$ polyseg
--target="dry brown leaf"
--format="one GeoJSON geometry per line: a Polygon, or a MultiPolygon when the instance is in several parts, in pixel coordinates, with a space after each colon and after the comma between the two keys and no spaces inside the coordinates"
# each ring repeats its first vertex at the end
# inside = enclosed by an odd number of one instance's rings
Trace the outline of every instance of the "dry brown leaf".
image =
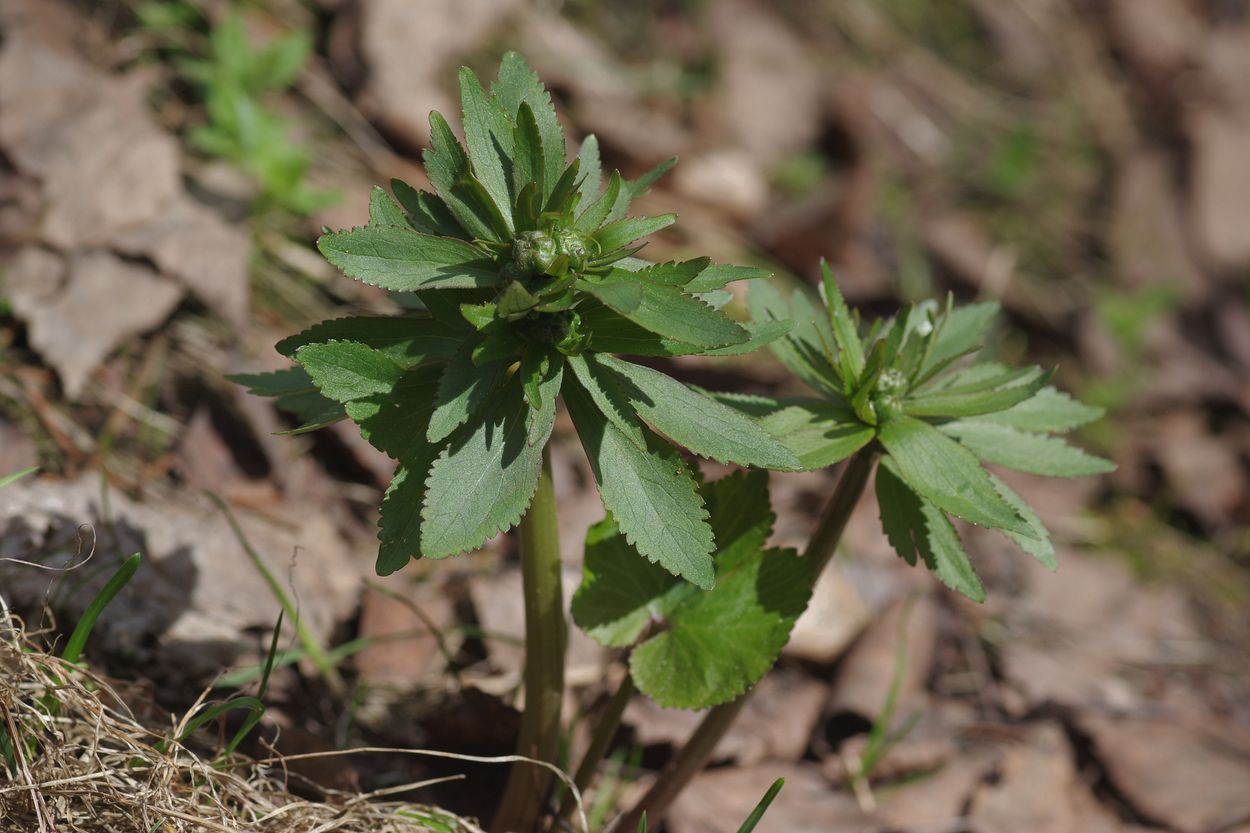
{"type": "Polygon", "coordinates": [[[405,0],[364,0],[360,7],[360,49],[369,74],[359,100],[362,109],[390,133],[415,149],[426,144],[429,138],[428,113],[438,109],[453,123],[458,123],[459,101],[448,95],[444,81],[458,59],[484,43],[518,5],[518,0],[435,0],[418,4],[405,0]]]}
{"type": "Polygon", "coordinates": [[[892,686],[899,663],[900,635],[905,638],[906,650],[901,682],[896,699],[896,716],[906,715],[922,702],[924,687],[933,661],[936,643],[936,605],[927,595],[912,602],[898,601],[871,623],[843,660],[832,690],[829,707],[832,712],[857,714],[872,722],[880,715],[892,686]]]}
{"type": "Polygon", "coordinates": [[[27,323],[30,344],[57,372],[68,399],[76,399],[82,392],[91,373],[111,352],[131,338],[157,328],[175,308],[184,294],[180,288],[147,269],[102,251],[74,256],[66,263],[58,256],[30,246],[20,252],[4,273],[2,285],[18,317],[27,323]]]}
{"type": "Polygon", "coordinates": [[[1170,158],[1162,151],[1148,149],[1136,152],[1121,162],[1115,181],[1111,222],[1108,240],[1112,253],[1117,281],[1130,290],[1159,286],[1178,289],[1183,297],[1190,301],[1201,300],[1206,293],[1207,281],[1189,255],[1179,195],[1173,181],[1170,158]]]}
{"type": "Polygon", "coordinates": [[[1054,724],[1042,724],[1028,733],[1019,744],[1009,747],[994,781],[982,787],[974,796],[969,809],[968,820],[977,833],[1073,833],[1114,833],[1141,829],[1124,825],[1110,811],[1099,804],[1081,781],[1075,768],[1074,753],[1062,729],[1054,724]]]}
{"type": "MultiPolygon", "coordinates": [[[[232,663],[264,651],[256,635],[272,628],[278,617],[279,603],[218,510],[203,497],[162,500],[159,509],[112,491],[104,504],[97,472],[70,483],[28,478],[0,491],[0,554],[63,567],[82,559],[90,550],[93,534],[98,541],[91,564],[58,577],[44,570],[8,563],[0,564],[0,583],[14,609],[37,613],[54,583],[53,604],[64,621],[74,622],[122,557],[138,551],[145,559],[132,581],[101,617],[94,636],[103,652],[143,668],[146,678],[196,687],[232,663]],[[79,552],[80,529],[86,546],[79,552]]],[[[264,515],[238,510],[234,513],[252,545],[298,606],[302,624],[325,645],[335,627],[355,610],[361,572],[325,515],[291,507],[273,507],[264,515]]]]}
{"type": "Polygon", "coordinates": [[[885,825],[876,822],[862,812],[849,794],[832,789],[812,765],[765,764],[755,767],[722,769],[706,772],[696,777],[673,806],[667,818],[666,827],[673,833],[734,833],[775,779],[784,777],[785,785],[757,827],[757,833],[829,833],[835,831],[866,833],[885,829],[885,825]]]}
{"type": "Polygon", "coordinates": [[[1186,728],[1173,721],[1158,719],[1116,719],[1089,712],[1078,715],[1081,728],[1091,736],[1098,756],[1114,785],[1142,815],[1183,833],[1212,833],[1250,819],[1250,746],[1236,740],[1236,735],[1213,725],[1208,731],[1186,728]]]}
{"type": "Polygon", "coordinates": [[[1206,109],[1189,116],[1185,127],[1193,147],[1192,168],[1190,172],[1190,218],[1194,234],[1205,254],[1215,266],[1229,270],[1250,265],[1250,236],[1244,219],[1250,215],[1250,111],[1239,113],[1206,109]]]}

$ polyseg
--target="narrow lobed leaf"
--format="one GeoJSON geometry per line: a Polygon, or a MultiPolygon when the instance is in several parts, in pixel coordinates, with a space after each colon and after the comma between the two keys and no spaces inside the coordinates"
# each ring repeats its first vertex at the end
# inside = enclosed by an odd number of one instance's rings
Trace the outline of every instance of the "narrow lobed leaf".
{"type": "Polygon", "coordinates": [[[397,291],[412,291],[429,289],[490,287],[500,283],[498,270],[481,250],[460,240],[426,235],[409,229],[390,226],[372,226],[322,235],[317,247],[326,259],[346,274],[367,284],[397,291]]]}

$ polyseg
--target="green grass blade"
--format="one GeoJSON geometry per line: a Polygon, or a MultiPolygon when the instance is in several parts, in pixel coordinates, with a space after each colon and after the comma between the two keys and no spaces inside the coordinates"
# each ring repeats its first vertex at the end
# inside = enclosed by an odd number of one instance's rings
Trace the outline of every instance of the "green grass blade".
{"type": "Polygon", "coordinates": [[[784,778],[778,778],[773,783],[752,812],[738,829],[738,833],[752,833],[767,810],[786,782],[784,778]]]}
{"type": "Polygon", "coordinates": [[[136,553],[127,558],[90,603],[77,624],[65,646],[61,656],[64,661],[72,664],[78,662],[86,643],[99,616],[122,588],[128,583],[135,573],[141,561],[141,556],[136,553]]]}
{"type": "Polygon", "coordinates": [[[34,466],[0,477],[0,489],[10,484],[39,470],[39,467],[34,466]]]}

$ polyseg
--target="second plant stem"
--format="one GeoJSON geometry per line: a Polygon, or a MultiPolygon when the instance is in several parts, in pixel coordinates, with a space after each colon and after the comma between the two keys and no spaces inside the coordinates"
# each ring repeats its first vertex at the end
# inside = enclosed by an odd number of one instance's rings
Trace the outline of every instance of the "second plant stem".
{"type": "MultiPolygon", "coordinates": [[[[558,751],[561,729],[560,720],[564,686],[564,664],[567,639],[567,625],[564,614],[556,504],[549,450],[544,449],[541,475],[531,506],[517,528],[521,559],[526,630],[525,635],[526,660],[524,678],[525,701],[518,738],[517,754],[541,761],[554,762],[558,751]]],[[[491,828],[494,833],[527,833],[533,829],[542,811],[551,780],[550,770],[527,763],[513,765],[503,797],[491,828]]]]}
{"type": "MultiPolygon", "coordinates": [[[[686,743],[659,775],[654,785],[635,806],[612,825],[612,833],[634,833],[644,812],[651,827],[658,825],[674,801],[692,779],[703,769],[718,743],[735,721],[750,696],[749,692],[734,700],[717,706],[709,710],[686,743]]],[[[816,562],[812,574],[813,584],[835,553],[848,521],[865,488],[878,452],[874,444],[863,449],[850,458],[823,514],[819,526],[810,538],[803,557],[816,562]]]]}

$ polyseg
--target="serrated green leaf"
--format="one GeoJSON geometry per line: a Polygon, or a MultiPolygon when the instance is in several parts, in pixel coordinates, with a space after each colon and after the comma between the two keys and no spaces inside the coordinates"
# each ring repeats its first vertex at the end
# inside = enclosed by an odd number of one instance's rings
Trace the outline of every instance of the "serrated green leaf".
{"type": "Polygon", "coordinates": [[[575,229],[588,235],[599,229],[607,219],[624,188],[623,181],[618,171],[613,171],[605,191],[592,202],[586,205],[575,221],[575,229]]]}
{"type": "Polygon", "coordinates": [[[295,366],[277,371],[247,374],[243,373],[226,375],[227,379],[248,388],[249,393],[260,396],[273,397],[315,391],[316,387],[305,369],[295,366]]]}
{"type": "Polygon", "coordinates": [[[787,321],[750,321],[740,325],[748,334],[748,340],[739,343],[716,348],[704,349],[698,351],[700,355],[711,356],[731,356],[742,355],[753,352],[763,347],[768,346],[785,337],[791,330],[791,323],[787,321]]]}
{"type": "Polygon", "coordinates": [[[685,291],[695,294],[709,292],[723,288],[731,283],[742,280],[761,280],[769,278],[772,273],[768,269],[722,264],[711,264],[704,269],[685,286],[685,291]]]}
{"type": "Polygon", "coordinates": [[[646,558],[661,565],[670,572],[708,590],[714,581],[712,532],[706,521],[707,514],[690,470],[676,451],[640,425],[646,444],[646,450],[642,450],[601,413],[581,387],[575,382],[564,387],[565,401],[590,462],[606,509],[611,512],[627,539],[646,558]]]}
{"type": "Polygon", "coordinates": [[[637,240],[659,231],[673,224],[677,218],[675,214],[667,214],[654,217],[630,217],[614,221],[602,226],[591,235],[605,253],[622,248],[637,240]]]}
{"type": "Polygon", "coordinates": [[[896,473],[912,490],[945,511],[976,524],[1007,530],[1027,536],[1032,534],[1028,524],[1000,497],[974,454],[932,426],[912,417],[900,416],[881,424],[877,435],[893,459],[896,473]]]}
{"type": "MultiPolygon", "coordinates": [[[[638,305],[631,309],[625,303],[614,309],[617,313],[646,330],[674,340],[703,347],[719,347],[747,342],[751,335],[741,326],[692,296],[684,294],[679,288],[640,283],[629,273],[615,270],[599,285],[606,287],[614,282],[638,287],[641,294],[638,305]]],[[[605,352],[613,352],[597,340],[596,349],[605,352]]],[[[600,327],[591,327],[596,339],[600,337],[600,327]]],[[[606,297],[600,297],[604,303],[609,303],[606,297]]]]}
{"type": "Polygon", "coordinates": [[[995,423],[1022,431],[1041,433],[1063,433],[1100,418],[1105,411],[1101,408],[1085,405],[1053,387],[1044,387],[1031,398],[1000,412],[983,415],[975,420],[995,423]]]}
{"type": "Polygon", "coordinates": [[[579,150],[578,157],[580,161],[580,175],[581,179],[578,189],[581,206],[590,206],[598,196],[602,187],[602,175],[599,145],[596,137],[592,133],[584,138],[579,150]]]}
{"type": "Polygon", "coordinates": [[[769,509],[766,474],[740,472],[703,487],[719,547],[716,559],[716,587],[704,593],[636,557],[610,519],[593,528],[587,540],[584,580],[573,601],[574,620],[595,639],[606,645],[622,647],[632,644],[656,624],[659,630],[631,652],[631,673],[640,690],[664,707],[700,709],[735,698],[757,682],[776,660],[810,594],[813,563],[798,558],[792,551],[762,550],[774,520],[769,509]]]}
{"type": "MultiPolygon", "coordinates": [[[[564,132],[560,125],[550,96],[536,72],[516,52],[508,52],[502,58],[497,80],[492,86],[491,92],[503,110],[515,121],[522,102],[528,104],[532,111],[541,137],[544,159],[545,182],[549,189],[558,180],[566,164],[566,150],[564,132]]],[[[543,194],[544,199],[550,195],[548,191],[543,194]]]]}
{"type": "Polygon", "coordinates": [[[447,362],[441,375],[426,436],[429,441],[436,443],[447,438],[460,426],[470,419],[486,402],[505,377],[507,368],[504,362],[480,364],[473,362],[472,351],[480,342],[465,343],[458,353],[447,362]]]}
{"type": "Polygon", "coordinates": [[[1049,533],[1042,521],[1025,501],[999,478],[991,473],[990,478],[995,488],[1007,503],[1011,504],[1030,527],[1032,538],[1004,531],[1005,535],[1022,549],[1052,571],[1058,568],[1054,547],[1050,539],[1049,533]]]}
{"type": "Polygon", "coordinates": [[[534,443],[527,442],[527,414],[530,410],[519,383],[514,380],[497,391],[475,419],[455,433],[448,446],[433,464],[427,483],[421,523],[421,550],[427,558],[441,558],[476,549],[491,538],[515,525],[525,512],[537,486],[547,436],[534,443]]]}
{"type": "Polygon", "coordinates": [[[628,316],[638,310],[643,298],[643,284],[635,280],[605,280],[597,277],[578,279],[575,284],[578,289],[591,295],[610,308],[622,315],[628,316]]]}
{"type": "Polygon", "coordinates": [[[928,354],[920,367],[914,384],[921,384],[958,358],[974,351],[981,347],[1000,308],[996,302],[984,302],[961,307],[953,310],[939,319],[933,342],[928,354]]]}
{"type": "Polygon", "coordinates": [[[410,560],[421,557],[420,543],[421,537],[421,509],[425,495],[425,480],[428,474],[429,461],[419,461],[425,465],[401,464],[396,470],[394,477],[383,498],[380,511],[378,536],[379,548],[375,569],[379,576],[390,575],[407,565],[410,560]]]}
{"type": "Polygon", "coordinates": [[[961,420],[943,424],[940,431],[953,437],[982,460],[1032,474],[1065,477],[1085,476],[1110,472],[1116,468],[1111,462],[1089,454],[1056,437],[1019,431],[1008,426],[985,421],[961,420]]]}
{"type": "MultiPolygon", "coordinates": [[[[626,269],[636,276],[639,281],[668,286],[685,287],[710,266],[709,258],[698,258],[693,260],[678,262],[670,262],[648,265],[636,271],[626,269]]],[[[688,287],[683,291],[692,292],[688,287]]]]}
{"type": "Polygon", "coordinates": [[[527,442],[533,444],[549,436],[555,420],[557,399],[562,385],[564,362],[564,357],[555,350],[534,347],[527,350],[522,358],[518,373],[530,410],[527,416],[527,442]]]}
{"type": "Polygon", "coordinates": [[[821,259],[822,280],[831,327],[838,351],[837,359],[844,382],[849,385],[863,375],[866,363],[862,341],[832,272],[827,262],[821,259]]]}
{"type": "Polygon", "coordinates": [[[407,228],[388,226],[372,226],[323,235],[318,241],[318,248],[326,259],[349,276],[371,285],[398,291],[412,291],[426,289],[494,287],[500,282],[498,271],[483,252],[472,245],[456,239],[426,235],[407,228]]]}
{"type": "Polygon", "coordinates": [[[487,95],[474,73],[467,66],[459,69],[459,79],[463,117],[463,128],[473,171],[511,228],[511,206],[516,193],[524,183],[513,186],[514,125],[511,117],[497,101],[487,95]]]}
{"type": "Polygon", "coordinates": [[[876,490],[883,528],[891,544],[908,563],[914,565],[918,554],[931,572],[950,588],[978,602],[984,602],[985,592],[951,522],[941,510],[911,490],[901,477],[893,459],[888,455],[881,459],[876,475],[876,490]]]}
{"type": "Polygon", "coordinates": [[[347,414],[357,425],[363,438],[381,451],[397,461],[410,464],[422,459],[431,462],[439,447],[428,442],[426,438],[426,430],[434,405],[434,398],[442,368],[438,365],[425,365],[405,371],[389,392],[351,401],[345,407],[347,414]]]}
{"type": "Polygon", "coordinates": [[[442,199],[434,194],[416,189],[399,179],[393,178],[390,184],[397,200],[408,214],[408,224],[416,230],[430,235],[452,237],[465,240],[471,240],[472,236],[466,233],[442,199]]]}
{"type": "Polygon", "coordinates": [[[479,192],[475,189],[463,187],[472,177],[472,171],[468,157],[442,115],[435,111],[430,113],[431,145],[424,153],[423,158],[427,175],[448,209],[463,229],[473,238],[488,240],[505,241],[508,236],[500,234],[501,211],[487,195],[483,201],[484,188],[479,192]]]}
{"type": "Polygon", "coordinates": [[[1040,373],[1018,384],[1010,384],[985,390],[945,389],[908,399],[904,405],[906,413],[916,417],[969,417],[999,412],[1033,397],[1047,382],[1049,375],[1040,373]]]}
{"type": "Polygon", "coordinates": [[[432,360],[446,359],[452,355],[464,336],[464,328],[453,328],[439,320],[422,316],[351,316],[322,322],[278,342],[275,348],[282,355],[293,358],[297,350],[307,344],[339,340],[362,343],[382,353],[401,366],[408,367],[432,360]]]}
{"type": "Polygon", "coordinates": [[[801,290],[796,290],[788,302],[769,281],[758,281],[752,285],[748,297],[748,304],[752,319],[756,321],[787,321],[793,323],[789,333],[770,345],[772,352],[787,369],[813,389],[834,397],[841,397],[843,390],[841,382],[831,366],[825,347],[825,343],[832,344],[832,336],[824,315],[818,315],[801,290]]]}
{"type": "Polygon", "coordinates": [[[850,456],[873,440],[876,429],[859,422],[848,408],[838,404],[821,400],[798,398],[784,399],[734,394],[716,394],[717,400],[756,418],[762,428],[788,448],[799,458],[801,470],[812,471],[828,467],[850,456]]]}
{"type": "Polygon", "coordinates": [[[404,368],[380,352],[364,344],[346,341],[332,341],[306,345],[297,350],[294,358],[307,372],[317,387],[324,395],[344,404],[389,393],[403,374],[404,368]]]}
{"type": "MultiPolygon", "coordinates": [[[[653,184],[676,165],[678,161],[677,156],[665,160],[638,177],[625,183],[631,201],[647,193],[653,184]]],[[[629,203],[621,207],[619,216],[610,218],[615,219],[623,217],[629,203]]]]}
{"type": "Polygon", "coordinates": [[[547,194],[547,187],[544,181],[545,174],[542,141],[534,115],[528,103],[521,102],[514,131],[513,144],[515,155],[515,160],[513,173],[515,190],[519,193],[527,184],[534,184],[538,195],[547,194]]]}
{"type": "Polygon", "coordinates": [[[589,357],[585,355],[568,357],[568,363],[583,391],[591,400],[602,416],[606,417],[615,427],[639,449],[645,451],[647,446],[642,426],[624,391],[617,386],[615,377],[607,375],[595,374],[589,366],[589,357]]]}
{"type": "Polygon", "coordinates": [[[586,356],[586,363],[592,375],[601,380],[606,376],[612,380],[602,386],[619,389],[637,413],[654,428],[677,444],[700,456],[722,462],[770,469],[797,470],[801,462],[790,450],[750,418],[660,372],[603,355],[586,356]]]}
{"type": "Polygon", "coordinates": [[[370,226],[386,226],[409,227],[407,218],[400,206],[379,186],[374,186],[370,194],[370,226]]]}

